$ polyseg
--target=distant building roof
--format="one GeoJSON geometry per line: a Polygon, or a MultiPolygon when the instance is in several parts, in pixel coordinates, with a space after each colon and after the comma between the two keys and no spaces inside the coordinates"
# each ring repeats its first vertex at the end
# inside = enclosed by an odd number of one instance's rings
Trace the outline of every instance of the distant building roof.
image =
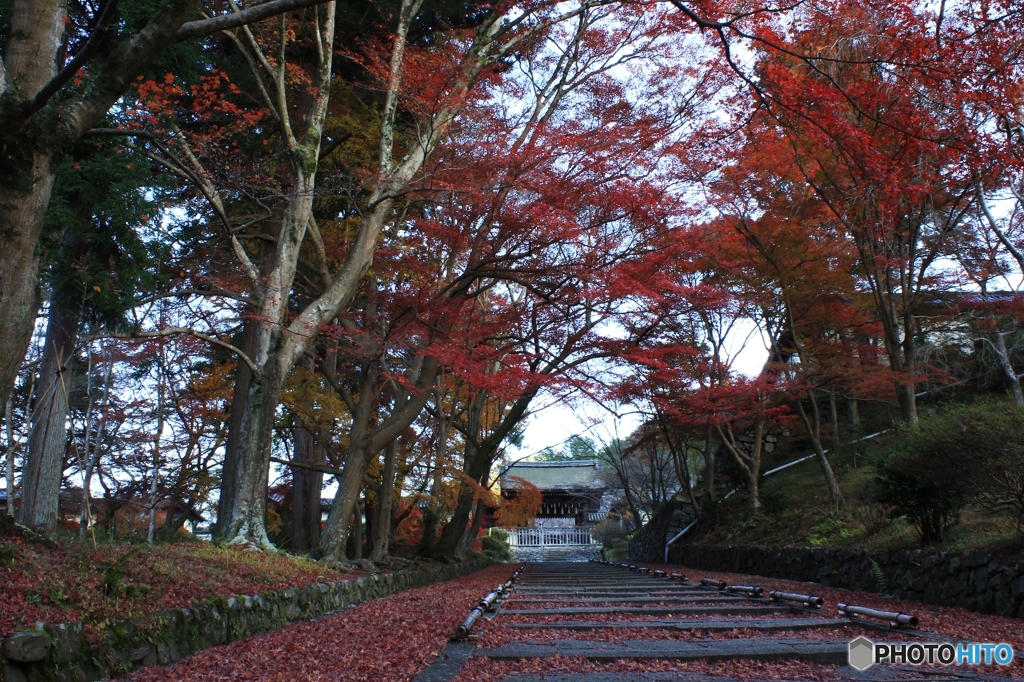
{"type": "Polygon", "coordinates": [[[512,476],[522,478],[542,490],[550,490],[607,489],[609,485],[598,476],[601,469],[597,459],[585,460],[545,461],[519,461],[508,468],[501,477],[502,489],[516,488],[516,482],[508,479],[512,476]]]}

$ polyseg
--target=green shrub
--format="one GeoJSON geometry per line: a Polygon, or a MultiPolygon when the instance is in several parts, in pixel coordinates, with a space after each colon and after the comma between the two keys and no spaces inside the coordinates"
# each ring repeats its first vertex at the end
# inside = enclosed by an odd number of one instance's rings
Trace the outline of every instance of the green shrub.
{"type": "Polygon", "coordinates": [[[492,530],[492,534],[484,536],[481,540],[481,548],[485,556],[494,560],[501,561],[511,561],[513,557],[511,549],[507,541],[507,533],[502,532],[501,534],[496,530],[492,530]]]}
{"type": "Polygon", "coordinates": [[[881,503],[891,505],[893,518],[904,517],[915,526],[924,544],[942,541],[945,531],[957,523],[964,507],[979,495],[993,470],[1019,467],[1024,451],[1024,409],[1005,403],[986,401],[972,404],[948,406],[934,414],[923,416],[917,426],[903,426],[896,435],[888,452],[877,461],[876,499],[881,503]]]}
{"type": "Polygon", "coordinates": [[[856,531],[846,527],[841,520],[829,517],[826,517],[813,526],[808,536],[808,543],[813,547],[817,547],[828,546],[838,541],[848,540],[856,535],[856,531]]]}
{"type": "Polygon", "coordinates": [[[628,542],[627,537],[616,537],[604,545],[603,550],[603,555],[606,560],[612,561],[629,559],[628,542]]]}

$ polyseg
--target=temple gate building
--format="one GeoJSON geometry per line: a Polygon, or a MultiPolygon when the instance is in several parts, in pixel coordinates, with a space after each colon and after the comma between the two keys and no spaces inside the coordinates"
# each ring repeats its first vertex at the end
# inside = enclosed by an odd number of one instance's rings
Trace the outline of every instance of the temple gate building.
{"type": "Polygon", "coordinates": [[[591,537],[590,531],[597,522],[605,518],[621,492],[609,485],[607,474],[601,469],[599,460],[587,460],[543,461],[523,461],[513,464],[500,477],[501,495],[507,499],[515,497],[519,483],[514,478],[522,479],[537,487],[542,495],[542,504],[533,528],[514,528],[504,529],[510,534],[508,540],[517,561],[585,560],[599,557],[600,544],[591,537]]]}

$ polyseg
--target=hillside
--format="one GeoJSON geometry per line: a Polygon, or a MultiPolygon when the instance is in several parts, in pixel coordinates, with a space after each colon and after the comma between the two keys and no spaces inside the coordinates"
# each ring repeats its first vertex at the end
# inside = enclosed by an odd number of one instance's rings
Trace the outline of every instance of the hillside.
{"type": "MultiPolygon", "coordinates": [[[[878,491],[876,462],[893,446],[894,435],[888,434],[840,448],[829,456],[839,481],[845,504],[838,513],[831,511],[822,473],[816,460],[811,459],[761,479],[762,514],[753,521],[746,521],[746,498],[743,489],[717,505],[710,517],[696,527],[688,542],[708,544],[752,544],[770,546],[799,546],[877,549],[911,549],[923,546],[918,532],[906,518],[893,518],[893,507],[877,500],[878,491]]],[[[979,548],[1013,553],[1024,548],[1024,534],[1018,532],[1016,520],[1011,512],[991,514],[971,500],[960,514],[958,523],[949,528],[941,542],[929,544],[928,548],[937,552],[979,548]]],[[[794,439],[785,450],[767,457],[763,466],[764,471],[802,456],[807,450],[806,444],[794,439]]],[[[934,418],[942,419],[942,408],[934,418]]]]}

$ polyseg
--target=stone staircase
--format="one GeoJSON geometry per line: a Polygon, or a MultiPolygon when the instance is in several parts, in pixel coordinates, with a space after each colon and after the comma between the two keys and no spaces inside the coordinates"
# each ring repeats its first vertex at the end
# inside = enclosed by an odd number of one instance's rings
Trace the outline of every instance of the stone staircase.
{"type": "Polygon", "coordinates": [[[513,547],[512,550],[516,561],[529,562],[583,562],[600,558],[600,544],[586,545],[547,546],[535,547],[513,547]]]}

